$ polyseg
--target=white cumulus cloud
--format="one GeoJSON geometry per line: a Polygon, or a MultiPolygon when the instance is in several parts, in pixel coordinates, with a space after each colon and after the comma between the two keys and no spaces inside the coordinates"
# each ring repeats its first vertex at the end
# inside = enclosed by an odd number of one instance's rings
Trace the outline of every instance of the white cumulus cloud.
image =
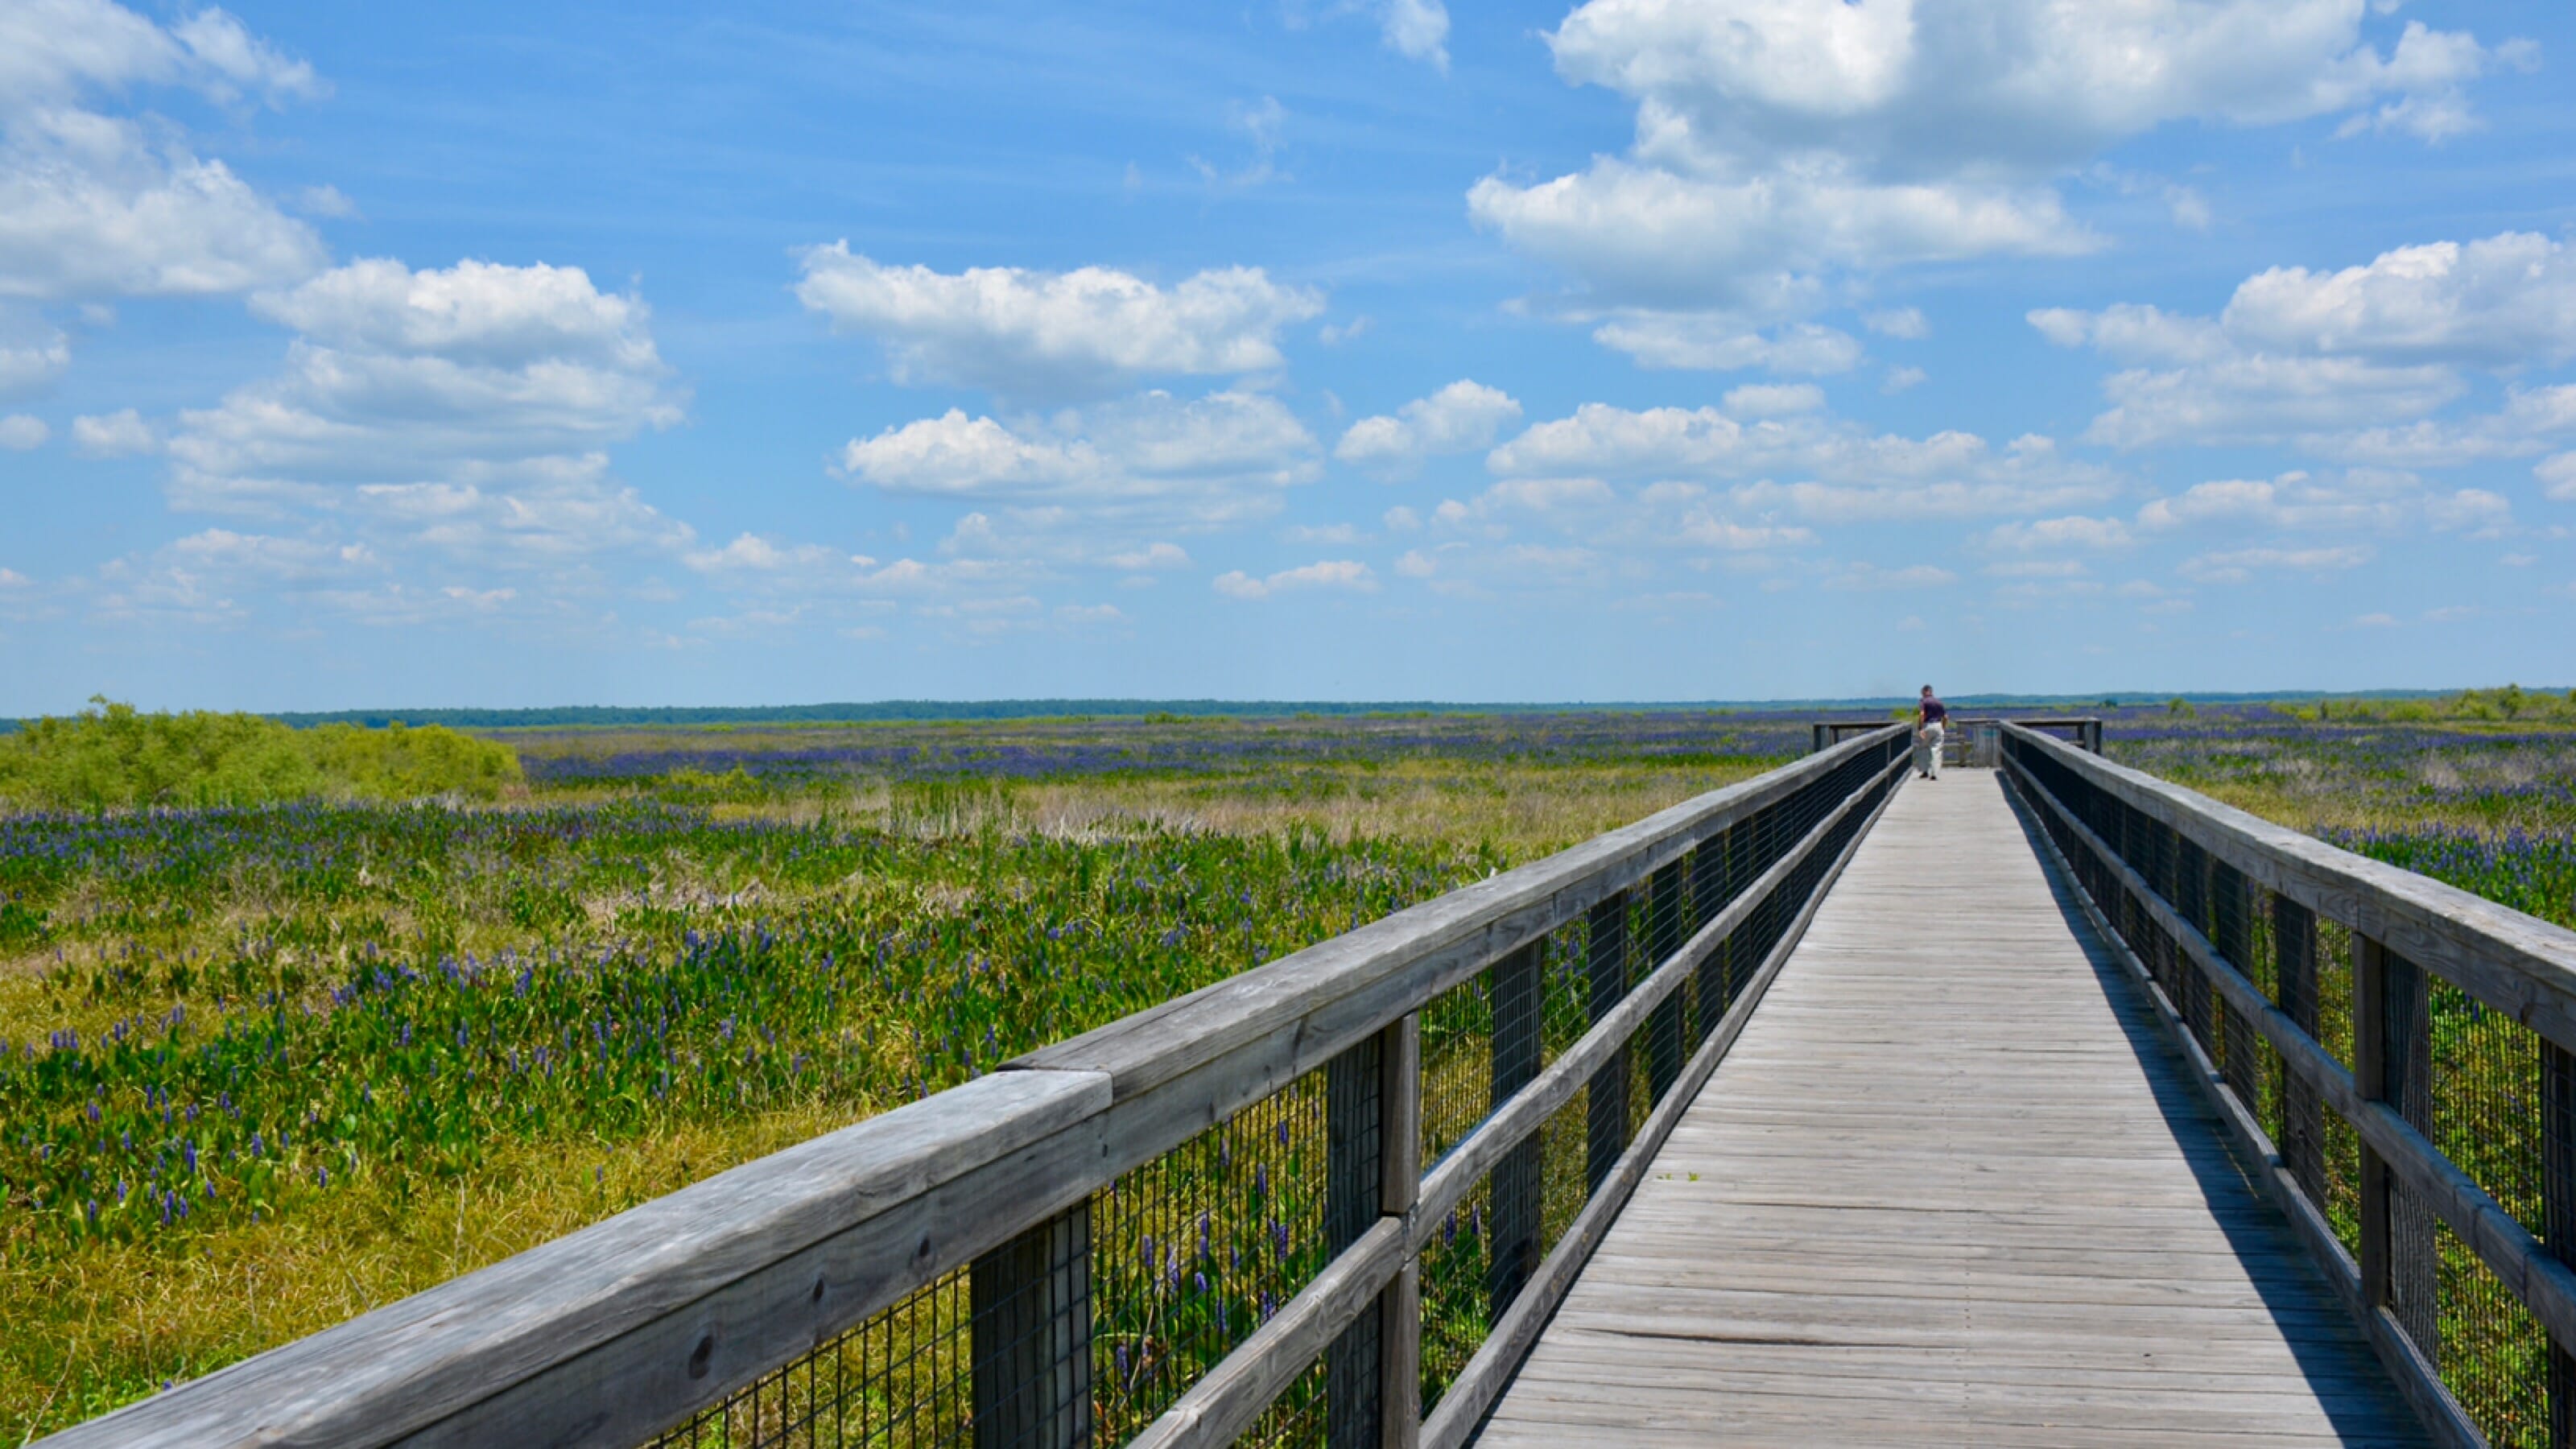
{"type": "Polygon", "coordinates": [[[1362,419],[1347,430],[1335,448],[1335,456],[1344,462],[1390,471],[1407,469],[1432,456],[1474,451],[1490,447],[1502,429],[1522,416],[1521,404],[1498,389],[1461,378],[1429,396],[1406,404],[1394,416],[1380,415],[1362,419]]]}
{"type": "Polygon", "coordinates": [[[324,263],[319,237],[252,189],[221,161],[200,157],[179,129],[153,118],[111,115],[95,108],[96,98],[174,86],[225,104],[257,98],[273,105],[325,90],[308,65],[284,56],[219,9],[200,10],[167,27],[107,0],[18,0],[0,9],[0,296],[50,300],[131,295],[200,295],[243,291],[300,278],[324,263]]]}
{"type": "Polygon", "coordinates": [[[955,409],[849,442],[840,463],[852,481],[890,493],[1064,506],[1090,516],[1204,529],[1268,516],[1279,508],[1281,490],[1316,477],[1318,444],[1291,412],[1267,394],[1226,391],[1187,401],[1157,390],[1110,404],[1009,423],[955,409]]]}
{"type": "Polygon", "coordinates": [[[2388,362],[2455,362],[2487,367],[2564,362],[2576,355],[2576,245],[2534,233],[2506,233],[2465,243],[2445,241],[2388,250],[2365,264],[2324,272],[2298,267],[2273,267],[2242,282],[2222,313],[2221,327],[2241,345],[2286,352],[2361,356],[2388,362]]]}
{"type": "Polygon", "coordinates": [[[1713,407],[1630,409],[1590,402],[1568,417],[1536,423],[1488,455],[1489,468],[1506,477],[1612,476],[1735,482],[1734,503],[1755,510],[1785,508],[1813,520],[2017,513],[2096,502],[2116,491],[2115,479],[2100,467],[2065,457],[2048,437],[2025,435],[1998,449],[1976,434],[1949,430],[1921,438],[1881,434],[1814,412],[1743,421],[1713,407]]]}
{"type": "Polygon", "coordinates": [[[1372,592],[1378,587],[1374,572],[1363,562],[1348,560],[1326,560],[1281,571],[1257,578],[1238,569],[1216,576],[1211,585],[1218,592],[1237,599],[1264,599],[1289,590],[1328,590],[1372,592]]]}
{"type": "Polygon", "coordinates": [[[175,26],[165,27],[110,0],[14,0],[0,12],[0,112],[57,107],[95,90],[121,90],[144,85],[181,85],[221,102],[254,95],[271,103],[319,95],[325,90],[307,63],[290,59],[250,33],[228,12],[212,8],[191,12],[175,26]]]}
{"type": "Polygon", "coordinates": [[[2549,439],[2576,427],[2576,388],[2514,386],[2500,412],[2453,423],[2431,417],[2471,391],[2470,369],[2513,371],[2576,359],[2576,246],[2532,233],[2504,233],[2487,239],[2406,246],[2338,271],[2276,266],[2245,279],[2216,316],[2196,316],[2125,303],[2095,312],[2046,307],[2026,314],[2032,327],[2057,346],[2090,347],[2127,367],[2104,380],[2109,409],[2095,419],[2089,437],[2116,446],[2292,440],[2324,457],[2397,466],[2428,466],[2541,452],[2549,439]]]}
{"type": "Polygon", "coordinates": [[[1406,58],[1424,61],[1445,73],[1450,62],[1446,46],[1451,21],[1442,0],[1376,0],[1376,11],[1385,45],[1406,58]]]}
{"type": "Polygon", "coordinates": [[[43,445],[51,437],[51,430],[45,422],[33,416],[20,414],[0,416],[0,450],[27,451],[43,445]]]}
{"type": "Polygon", "coordinates": [[[2146,502],[2137,513],[2137,528],[2146,533],[2169,533],[2209,525],[2294,532],[2370,531],[2393,535],[2411,531],[2460,532],[2491,537],[2511,525],[2511,506],[2503,496],[2481,488],[2447,489],[2431,486],[2416,473],[2398,469],[2356,468],[2320,475],[2297,469],[2270,479],[2218,479],[2146,502]]]}
{"type": "Polygon", "coordinates": [[[1722,402],[1725,411],[1736,418],[1749,419],[1784,417],[1819,411],[1826,405],[1822,388],[1812,384],[1750,384],[1731,389],[1724,394],[1722,402]]]}
{"type": "Polygon", "coordinates": [[[1277,338],[1282,327],[1319,316],[1325,302],[1318,291],[1274,282],[1258,267],[1205,270],[1167,288],[1110,267],[1088,267],[1061,273],[994,267],[942,274],[927,267],[882,265],[840,243],[807,249],[797,295],[806,307],[828,318],[836,330],[874,337],[884,345],[898,379],[963,383],[1013,395],[1070,398],[1103,396],[1151,375],[1240,376],[1281,367],[1277,338]]]}
{"type": "Polygon", "coordinates": [[[2186,560],[2180,568],[2184,576],[2202,584],[2228,584],[2248,582],[2258,573],[2315,575],[2350,570],[2372,561],[2376,552],[2367,546],[2347,546],[2302,548],[2263,547],[2207,552],[2186,560]]]}
{"type": "Polygon", "coordinates": [[[2576,502],[2576,452],[2559,453],[2543,461],[2534,467],[2535,476],[2542,482],[2547,497],[2559,501],[2576,502]]]}
{"type": "Polygon", "coordinates": [[[2119,519],[2076,515],[2001,524],[1986,536],[1987,546],[1998,550],[2039,551],[2072,548],[2111,549],[2122,547],[2132,541],[2128,526],[2119,519]]]}
{"type": "Polygon", "coordinates": [[[1740,315],[1726,312],[1657,312],[1632,310],[1595,328],[1594,341],[1630,356],[1639,366],[1653,369],[1738,370],[1760,367],[1782,374],[1825,375],[1849,372],[1864,356],[1859,340],[1837,329],[1806,322],[1762,327],[1740,315]]]}
{"type": "Polygon", "coordinates": [[[2175,122],[2256,125],[2335,115],[2437,139],[2470,122],[2465,87],[2498,64],[2527,64],[2530,48],[2412,24],[2368,35],[2362,0],[2164,0],[2115,6],[2024,0],[1935,5],[1909,0],[1587,0],[1546,37],[1565,81],[1606,88],[1635,104],[1635,141],[1625,154],[1597,156],[1585,170],[1534,181],[1491,175],[1468,192],[1469,214],[1521,250],[1559,267],[1592,301],[1661,310],[1737,307],[1906,263],[2004,255],[2064,257],[2103,243],[2066,212],[2057,189],[2112,147],[2175,122]]]}
{"type": "Polygon", "coordinates": [[[95,458],[113,458],[148,453],[160,446],[158,438],[136,409],[128,408],[111,414],[76,417],[71,428],[72,443],[83,455],[95,458]]]}
{"type": "Polygon", "coordinates": [[[333,270],[293,289],[255,296],[253,310],[300,330],[280,374],[238,388],[214,408],[183,412],[170,445],[185,493],[255,496],[277,485],[452,483],[478,487],[520,480],[556,483],[593,476],[604,466],[604,446],[679,421],[682,406],[650,337],[647,310],[640,298],[599,293],[581,268],[464,262],[445,270],[414,271],[396,262],[369,259],[333,270]]]}
{"type": "Polygon", "coordinates": [[[54,380],[68,367],[71,357],[68,337],[60,330],[32,316],[21,315],[5,307],[0,307],[0,397],[31,392],[54,380]]]}
{"type": "Polygon", "coordinates": [[[1589,170],[1526,186],[1491,176],[1477,183],[1468,194],[1470,215],[1514,245],[1582,279],[1595,296],[1661,308],[1687,308],[1752,301],[1778,293],[1781,275],[1992,255],[2073,255],[2093,250],[2100,240],[2069,219],[2056,195],[2042,188],[1974,183],[1861,183],[1828,171],[1706,178],[1604,157],[1589,170]]]}
{"type": "Polygon", "coordinates": [[[182,411],[168,433],[176,504],[358,531],[403,566],[422,551],[471,569],[548,566],[614,549],[679,550],[693,535],[609,476],[608,446],[679,421],[684,404],[653,344],[642,299],[599,292],[580,268],[467,263],[417,272],[394,262],[369,259],[324,273],[297,287],[254,296],[254,311],[299,330],[279,372],[236,388],[213,407],[182,411]]]}

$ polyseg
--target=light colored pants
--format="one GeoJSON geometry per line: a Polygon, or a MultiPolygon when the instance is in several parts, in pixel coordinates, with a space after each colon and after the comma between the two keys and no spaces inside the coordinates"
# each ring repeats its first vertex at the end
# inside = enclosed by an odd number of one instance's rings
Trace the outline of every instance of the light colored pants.
{"type": "Polygon", "coordinates": [[[1934,778],[1938,777],[1941,758],[1941,751],[1945,730],[1941,723],[1933,722],[1921,729],[1917,735],[1915,764],[1918,772],[1934,778]]]}

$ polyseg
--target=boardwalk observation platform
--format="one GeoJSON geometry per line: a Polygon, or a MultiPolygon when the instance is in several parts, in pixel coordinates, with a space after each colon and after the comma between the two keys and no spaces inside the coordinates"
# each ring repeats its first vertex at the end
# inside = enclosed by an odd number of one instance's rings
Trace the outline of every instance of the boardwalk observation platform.
{"type": "Polygon", "coordinates": [[[973,1445],[1946,1444],[2568,1444],[2576,1392],[2576,935],[2243,815],[2022,725],[1997,722],[1988,769],[1913,780],[1902,729],[1863,728],[1798,762],[1366,926],[65,1432],[57,1445],[973,1445]]]}

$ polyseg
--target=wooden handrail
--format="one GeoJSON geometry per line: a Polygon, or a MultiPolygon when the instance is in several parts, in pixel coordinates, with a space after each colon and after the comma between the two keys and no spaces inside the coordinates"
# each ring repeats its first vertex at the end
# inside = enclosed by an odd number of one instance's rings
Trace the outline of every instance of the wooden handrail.
{"type": "MultiPolygon", "coordinates": [[[[2224,1066],[2201,1083],[2255,1156],[2262,1180],[2360,1320],[2383,1362],[2443,1444],[2484,1442],[2441,1378],[2441,1323],[2423,1292],[2438,1274],[2430,1222],[2398,1232],[2394,1203],[2411,1199],[2467,1246],[2562,1351],[2576,1340],[2576,1272],[2563,1257],[2570,1245],[2545,1243],[2434,1142],[2423,1063],[2431,1032],[2421,974],[2411,974],[2414,1007],[2393,1012],[2385,997],[2400,974],[2428,971],[2520,1022],[2539,1038],[2545,1099],[2576,1092],[2576,1066],[2564,1054],[2576,984],[2576,933],[2269,823],[2178,786],[2100,760],[2031,730],[2009,727],[2005,765],[2017,790],[2042,812],[2048,850],[2064,858],[2088,896],[2087,908],[2129,966],[2146,978],[2203,1066],[2224,1054],[2224,1066]],[[2165,830],[2238,878],[2226,890],[2259,889],[2353,933],[2353,1064],[2349,1068],[2315,1037],[2312,983],[2305,1025],[2287,1010],[2289,965],[2280,966],[2284,998],[2277,1003],[2250,977],[2251,960],[2233,960],[2126,855],[2142,847],[2159,862],[2176,853],[2138,830],[2165,830]],[[2234,1036],[2238,1024],[2274,1049],[2285,1101],[2294,1090],[2347,1123],[2357,1138],[2361,1251],[2356,1262],[2327,1224],[2315,1179],[2303,1183],[2261,1125],[2250,1043],[2234,1036]],[[2032,764],[2037,760],[2127,809],[2114,844],[2032,764]],[[2161,983],[2124,930],[2163,939],[2182,963],[2161,983]],[[2210,1025],[2210,992],[2217,993],[2226,1019],[2210,1025]]],[[[2576,1208],[2576,1163],[2549,1149],[2539,1185],[2544,1212],[2554,1225],[2576,1208]]],[[[2246,956],[2251,937],[2193,885],[2191,895],[2246,956]]]]}
{"type": "Polygon", "coordinates": [[[2063,742],[2007,722],[2007,737],[2028,743],[2094,785],[2169,827],[2182,831],[2250,880],[2388,946],[2564,1048],[2576,1051],[2576,933],[2414,872],[2358,855],[2146,774],[2071,748],[2063,742]]]}
{"type": "MultiPolygon", "coordinates": [[[[1116,1178],[1393,1027],[1489,965],[1646,881],[1707,839],[1868,757],[1877,764],[1738,904],[1777,887],[1838,821],[1903,770],[1893,725],[1301,950],[1277,961],[1005,1064],[1004,1070],[724,1173],[522,1254],[75,1427],[44,1442],[65,1449],[136,1445],[633,1444],[1086,1199],[1116,1178]]],[[[1317,1335],[1328,1337],[1397,1272],[1410,1273],[1416,1222],[1369,1230],[1202,1384],[1189,1415],[1156,1432],[1172,1442],[1201,1442],[1317,1335]]],[[[1703,930],[1683,952],[1694,961],[1716,937],[1703,930]]]]}

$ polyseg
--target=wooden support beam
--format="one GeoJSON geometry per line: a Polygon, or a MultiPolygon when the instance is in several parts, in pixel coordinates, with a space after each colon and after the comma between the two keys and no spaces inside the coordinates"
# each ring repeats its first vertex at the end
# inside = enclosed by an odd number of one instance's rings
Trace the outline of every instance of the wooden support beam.
{"type": "Polygon", "coordinates": [[[974,1261],[970,1276],[972,1379],[975,1449],[1088,1449],[1092,1439],[1090,1205],[1087,1199],[974,1261]]]}
{"type": "MultiPolygon", "coordinates": [[[[1648,961],[1659,964],[1671,958],[1691,933],[1686,927],[1683,891],[1685,861],[1674,861],[1652,876],[1648,892],[1648,961]]],[[[1645,1042],[1650,1102],[1660,1102],[1670,1090],[1682,1067],[1686,991],[1676,991],[1659,1006],[1647,1029],[1645,1042]]]]}
{"type": "MultiPolygon", "coordinates": [[[[1542,1195],[1542,1142],[1534,1133],[1512,1146],[1493,1167],[1490,1195],[1490,1228],[1487,1294],[1490,1321],[1497,1321],[1536,1270],[1540,1247],[1542,1195]]],[[[1492,976],[1491,1110],[1499,1111],[1539,1074],[1542,1063],[1542,1034],[1544,942],[1534,942],[1495,965],[1492,976]]]]}
{"type": "MultiPolygon", "coordinates": [[[[2278,1003],[2295,1027],[2311,1039],[2320,1035],[2316,926],[2313,914],[2291,899],[2272,898],[2278,1003]]],[[[2279,1147],[2292,1177],[2311,1201],[2326,1201],[2324,1115],[2315,1087],[2280,1058],[2278,1090],[2282,1106],[2283,1129],[2279,1147]]]]}
{"type": "MultiPolygon", "coordinates": [[[[1339,1257],[1383,1217],[1386,1135],[1384,1033],[1366,1039],[1335,1057],[1326,1069],[1326,1173],[1323,1229],[1328,1252],[1339,1257]]],[[[1336,1336],[1326,1354],[1326,1442],[1329,1449],[1374,1449],[1382,1435],[1382,1302],[1373,1300],[1336,1336]]]]}

